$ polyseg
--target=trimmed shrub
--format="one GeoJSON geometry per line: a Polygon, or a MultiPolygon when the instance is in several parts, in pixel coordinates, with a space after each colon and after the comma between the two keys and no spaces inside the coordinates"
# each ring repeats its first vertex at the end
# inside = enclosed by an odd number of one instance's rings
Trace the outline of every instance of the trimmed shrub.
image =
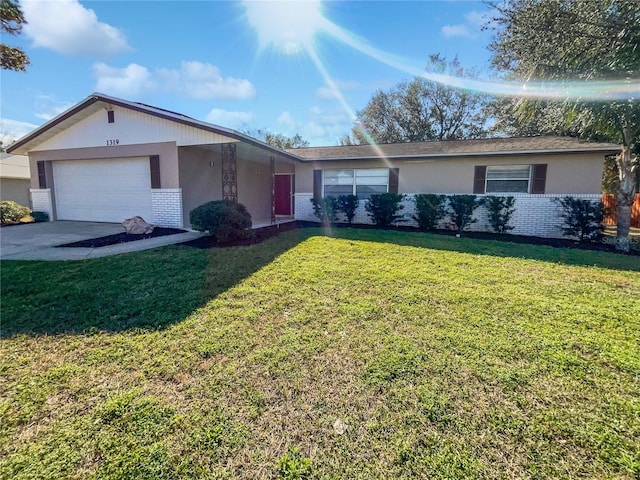
{"type": "Polygon", "coordinates": [[[240,239],[250,238],[253,234],[251,227],[251,216],[244,205],[228,200],[218,200],[205,203],[197,207],[190,212],[190,222],[193,228],[199,231],[206,231],[215,238],[217,242],[224,243],[240,239]]]}
{"type": "Polygon", "coordinates": [[[337,207],[338,211],[343,213],[347,220],[348,224],[352,224],[355,212],[359,204],[358,196],[351,194],[347,195],[341,195],[337,197],[337,207]]]}
{"type": "Polygon", "coordinates": [[[487,210],[488,221],[494,232],[503,234],[513,229],[515,227],[509,225],[509,222],[515,210],[515,198],[512,196],[500,197],[502,196],[487,196],[482,201],[487,210]]]}
{"type": "Polygon", "coordinates": [[[312,198],[311,200],[313,207],[314,213],[324,225],[331,225],[336,223],[338,210],[337,198],[333,197],[324,197],[319,199],[312,198]]]}
{"type": "Polygon", "coordinates": [[[473,213],[477,207],[481,204],[476,195],[453,195],[448,197],[448,211],[451,221],[451,226],[460,234],[470,225],[477,222],[477,220],[473,218],[473,213]]]}
{"type": "Polygon", "coordinates": [[[564,220],[563,231],[564,235],[577,237],[580,242],[593,241],[598,241],[602,239],[602,232],[603,206],[601,201],[593,201],[566,196],[553,200],[562,207],[563,211],[560,217],[564,220]]]}
{"type": "Polygon", "coordinates": [[[20,222],[21,219],[31,214],[31,209],[25,206],[23,206],[13,201],[2,201],[0,204],[0,220],[2,224],[15,223],[20,222]]]}
{"type": "Polygon", "coordinates": [[[384,193],[382,194],[374,194],[365,202],[365,208],[374,223],[380,227],[386,227],[392,224],[403,220],[403,215],[396,214],[405,207],[401,203],[405,196],[404,194],[384,193]]]}
{"type": "Polygon", "coordinates": [[[414,198],[417,214],[412,217],[418,223],[418,227],[422,230],[435,230],[437,227],[440,220],[444,217],[446,212],[445,208],[446,196],[444,195],[430,194],[417,194],[414,198]]]}
{"type": "Polygon", "coordinates": [[[47,222],[49,221],[49,215],[47,212],[41,211],[34,211],[30,214],[36,223],[47,222]]]}

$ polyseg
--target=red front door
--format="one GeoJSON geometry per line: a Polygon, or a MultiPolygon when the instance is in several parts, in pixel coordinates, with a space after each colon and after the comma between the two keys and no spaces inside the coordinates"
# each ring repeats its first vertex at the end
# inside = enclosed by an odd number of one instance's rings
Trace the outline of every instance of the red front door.
{"type": "Polygon", "coordinates": [[[291,180],[292,179],[291,175],[275,175],[275,215],[291,215],[291,195],[292,191],[291,180]]]}

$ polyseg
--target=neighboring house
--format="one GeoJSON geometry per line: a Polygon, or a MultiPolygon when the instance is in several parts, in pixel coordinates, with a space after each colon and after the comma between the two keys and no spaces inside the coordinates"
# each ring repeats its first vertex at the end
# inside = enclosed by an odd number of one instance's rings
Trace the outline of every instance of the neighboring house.
{"type": "Polygon", "coordinates": [[[0,155],[0,200],[11,200],[21,205],[30,207],[30,194],[29,196],[30,181],[29,158],[24,155],[12,155],[2,152],[0,155]]]}
{"type": "MultiPolygon", "coordinates": [[[[515,195],[517,204],[513,233],[550,236],[560,236],[557,206],[551,200],[557,196],[570,195],[599,200],[604,157],[620,150],[615,144],[590,143],[562,137],[509,138],[294,149],[283,151],[235,131],[203,122],[169,111],[100,94],[94,94],[13,144],[8,151],[29,155],[31,170],[31,194],[34,209],[49,211],[51,219],[117,222],[134,215],[140,215],[157,225],[189,227],[189,211],[207,201],[226,198],[245,203],[256,225],[274,223],[281,214],[289,219],[314,220],[311,197],[355,193],[363,200],[373,193],[396,192],[408,194],[403,212],[410,218],[414,210],[411,194],[422,193],[460,194],[465,193],[515,195]]],[[[356,222],[370,223],[362,204],[356,215],[356,222]]],[[[487,229],[481,210],[475,229],[487,229]]]]}

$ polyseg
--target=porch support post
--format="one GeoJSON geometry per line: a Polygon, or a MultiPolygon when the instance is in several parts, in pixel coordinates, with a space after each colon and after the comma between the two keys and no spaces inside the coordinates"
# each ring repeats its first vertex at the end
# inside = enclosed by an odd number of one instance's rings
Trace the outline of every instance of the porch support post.
{"type": "Polygon", "coordinates": [[[236,148],[236,144],[231,143],[221,145],[222,169],[222,198],[229,201],[238,202],[237,181],[237,171],[236,148]]]}
{"type": "Polygon", "coordinates": [[[270,158],[271,186],[271,223],[273,226],[276,222],[275,209],[275,159],[272,155],[270,158]]]}

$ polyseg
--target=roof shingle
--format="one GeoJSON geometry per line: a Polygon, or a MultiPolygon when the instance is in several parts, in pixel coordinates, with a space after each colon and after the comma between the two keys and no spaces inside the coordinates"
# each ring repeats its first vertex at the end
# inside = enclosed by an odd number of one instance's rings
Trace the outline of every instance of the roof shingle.
{"type": "Polygon", "coordinates": [[[501,155],[515,153],[590,151],[616,152],[621,148],[617,145],[612,143],[602,143],[590,142],[569,137],[547,136],[537,136],[535,137],[519,137],[442,141],[421,142],[369,145],[311,147],[292,149],[286,150],[308,161],[371,158],[424,157],[481,155],[501,155]]]}

